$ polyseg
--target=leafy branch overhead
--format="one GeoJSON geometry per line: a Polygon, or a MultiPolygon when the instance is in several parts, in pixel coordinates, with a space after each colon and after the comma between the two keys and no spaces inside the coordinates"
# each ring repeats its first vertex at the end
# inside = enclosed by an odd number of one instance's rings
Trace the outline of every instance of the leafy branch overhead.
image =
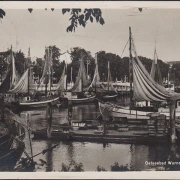
{"type": "Polygon", "coordinates": [[[0,17],[2,20],[5,15],[6,15],[4,10],[0,9],[0,17]]]}
{"type": "Polygon", "coordinates": [[[90,21],[91,21],[92,24],[94,20],[95,22],[96,20],[96,22],[101,24],[101,25],[105,24],[104,20],[102,16],[102,13],[100,9],[94,8],[96,9],[84,9],[84,11],[81,9],[62,9],[62,13],[64,14],[66,13],[70,13],[71,15],[70,19],[69,19],[71,23],[67,28],[67,32],[71,31],[69,32],[75,31],[75,30],[78,26],[79,25],[85,27],[86,27],[87,22],[90,21]]]}

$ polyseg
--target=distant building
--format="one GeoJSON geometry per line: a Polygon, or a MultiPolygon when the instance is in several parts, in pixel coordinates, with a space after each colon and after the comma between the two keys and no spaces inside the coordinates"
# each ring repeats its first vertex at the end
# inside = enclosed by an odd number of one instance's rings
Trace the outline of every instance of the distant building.
{"type": "Polygon", "coordinates": [[[168,61],[167,64],[180,64],[180,61],[168,61]]]}

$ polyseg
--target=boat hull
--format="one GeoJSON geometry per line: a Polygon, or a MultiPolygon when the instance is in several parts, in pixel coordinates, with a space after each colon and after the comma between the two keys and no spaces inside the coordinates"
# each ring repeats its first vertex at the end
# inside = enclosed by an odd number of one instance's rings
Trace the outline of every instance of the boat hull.
{"type": "Polygon", "coordinates": [[[96,96],[90,96],[92,97],[82,98],[76,98],[78,99],[74,98],[69,98],[67,99],[73,103],[71,104],[81,104],[93,102],[95,101],[96,96]]]}
{"type": "Polygon", "coordinates": [[[118,94],[113,94],[115,95],[105,95],[101,98],[103,98],[103,100],[108,101],[109,100],[113,100],[117,98],[118,94]]]}
{"type": "Polygon", "coordinates": [[[41,108],[46,107],[49,102],[52,106],[54,106],[58,103],[59,99],[59,97],[57,97],[52,99],[42,101],[34,102],[25,102],[19,103],[20,109],[36,108],[41,108]]]}
{"type": "MultiPolygon", "coordinates": [[[[130,108],[128,107],[118,107],[114,106],[110,108],[110,116],[114,117],[115,118],[119,118],[136,119],[150,119],[150,114],[153,113],[157,113],[162,114],[166,116],[168,119],[170,116],[170,115],[169,111],[163,112],[149,112],[137,110],[130,110],[130,108]]],[[[99,102],[99,107],[101,112],[101,108],[105,108],[107,104],[99,102]]],[[[176,111],[176,117],[180,117],[180,111],[176,111]]]]}

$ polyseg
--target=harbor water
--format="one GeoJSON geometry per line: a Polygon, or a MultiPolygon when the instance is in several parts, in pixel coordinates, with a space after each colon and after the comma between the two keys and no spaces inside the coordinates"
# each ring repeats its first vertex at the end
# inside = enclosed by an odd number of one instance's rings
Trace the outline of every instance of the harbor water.
{"type": "MultiPolygon", "coordinates": [[[[116,144],[112,143],[106,144],[86,142],[67,142],[55,141],[50,139],[44,140],[34,140],[32,134],[32,146],[34,155],[46,149],[51,147],[56,144],[58,144],[56,148],[51,151],[49,151],[45,154],[41,154],[33,159],[37,163],[35,171],[62,171],[62,164],[68,165],[73,162],[78,164],[81,163],[84,171],[97,171],[98,166],[102,167],[109,172],[115,164],[127,170],[137,171],[146,170],[180,170],[180,146],[177,144],[172,147],[171,145],[167,144],[150,144],[146,145],[140,144],[116,144]],[[179,162],[179,165],[176,164],[176,166],[172,165],[167,166],[170,162],[179,162]]],[[[88,120],[96,119],[100,114],[98,104],[94,103],[85,105],[84,104],[73,106],[73,120],[80,120],[84,119],[88,120]]],[[[29,119],[30,126],[32,130],[39,130],[47,127],[46,110],[41,109],[41,110],[36,109],[32,111],[27,111],[21,112],[21,116],[24,116],[24,114],[30,114],[29,119]]],[[[53,107],[53,129],[56,129],[59,124],[67,123],[67,109],[57,108],[59,107],[53,107]]],[[[25,139],[26,146],[26,150],[30,155],[31,153],[28,136],[27,135],[25,139]]],[[[129,99],[124,97],[117,100],[119,104],[127,104],[129,101],[129,99]]]]}

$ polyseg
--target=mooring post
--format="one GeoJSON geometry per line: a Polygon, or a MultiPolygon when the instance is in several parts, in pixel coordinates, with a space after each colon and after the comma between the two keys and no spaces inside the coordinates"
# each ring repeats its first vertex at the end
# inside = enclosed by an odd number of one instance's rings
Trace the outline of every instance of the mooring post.
{"type": "Polygon", "coordinates": [[[52,128],[52,107],[51,103],[48,103],[47,108],[47,112],[46,113],[48,125],[47,130],[47,137],[50,138],[51,138],[52,128]]]}
{"type": "Polygon", "coordinates": [[[71,126],[72,114],[72,101],[70,100],[68,100],[68,118],[69,126],[71,126]]]}
{"type": "Polygon", "coordinates": [[[177,101],[173,100],[171,101],[170,102],[169,108],[170,110],[170,129],[171,143],[175,143],[176,139],[176,135],[175,122],[175,114],[176,102],[177,101]]]}
{"type": "Polygon", "coordinates": [[[31,158],[33,164],[33,151],[32,144],[31,135],[31,131],[29,127],[30,121],[30,114],[28,113],[24,114],[26,115],[26,120],[28,128],[27,130],[28,130],[29,143],[30,143],[31,154],[32,160],[31,158]]]}

